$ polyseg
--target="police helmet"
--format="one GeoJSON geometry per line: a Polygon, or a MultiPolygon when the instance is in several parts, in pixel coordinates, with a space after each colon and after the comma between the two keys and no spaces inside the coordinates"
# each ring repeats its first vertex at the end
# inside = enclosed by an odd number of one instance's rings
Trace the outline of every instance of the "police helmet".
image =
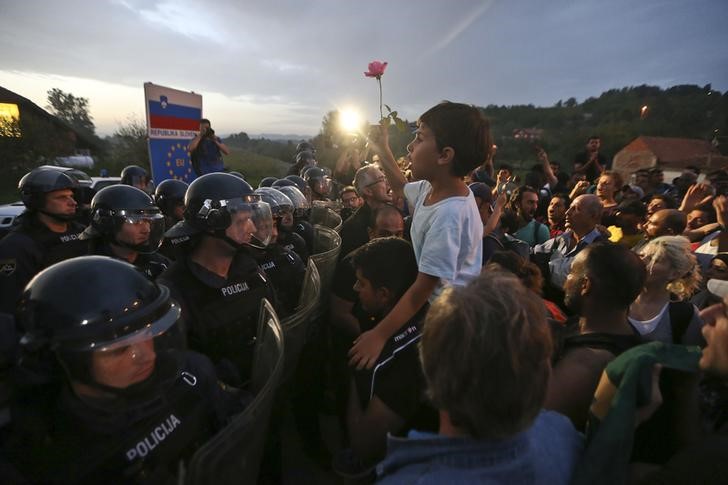
{"type": "Polygon", "coordinates": [[[264,177],[260,182],[258,188],[271,187],[273,183],[277,180],[275,177],[264,177]]]}
{"type": "Polygon", "coordinates": [[[121,184],[139,187],[146,187],[148,180],[148,174],[145,169],[137,165],[129,165],[123,169],[120,176],[121,178],[120,182],[121,184]]]}
{"type": "Polygon", "coordinates": [[[271,208],[272,213],[274,217],[279,216],[281,212],[285,212],[287,211],[292,213],[293,209],[293,204],[290,198],[280,191],[274,188],[268,187],[262,187],[255,190],[255,193],[261,195],[261,200],[267,203],[271,208]]]}
{"type": "MultiPolygon", "coordinates": [[[[32,170],[20,179],[18,186],[22,201],[28,209],[35,211],[43,211],[45,206],[45,194],[60,190],[69,189],[75,191],[78,189],[78,185],[74,179],[62,172],[54,169],[42,167],[32,170]]],[[[73,216],[64,217],[72,220],[73,216]]]]}
{"type": "Polygon", "coordinates": [[[276,188],[289,198],[293,204],[294,214],[295,217],[305,217],[307,216],[310,205],[303,193],[295,186],[285,186],[276,188]]]}
{"type": "Polygon", "coordinates": [[[245,176],[240,172],[236,171],[230,171],[229,173],[243,180],[245,180],[245,176]]]}
{"type": "Polygon", "coordinates": [[[292,181],[302,192],[305,191],[305,187],[307,186],[306,181],[301,177],[297,175],[290,175],[285,177],[285,179],[292,181]]]}
{"type": "Polygon", "coordinates": [[[309,142],[300,142],[296,147],[296,153],[297,155],[302,152],[307,151],[305,152],[310,152],[311,154],[315,154],[316,152],[314,145],[309,142]]]}
{"type": "Polygon", "coordinates": [[[296,155],[296,164],[303,165],[311,165],[313,166],[317,164],[316,158],[312,152],[306,151],[302,151],[296,155]]]}
{"type": "MultiPolygon", "coordinates": [[[[231,238],[225,233],[233,222],[243,217],[249,218],[255,225],[257,220],[264,220],[270,216],[270,207],[260,200],[260,196],[255,194],[251,186],[245,181],[227,173],[218,172],[204,175],[194,180],[190,185],[185,196],[185,205],[184,220],[176,225],[167,233],[167,237],[176,237],[204,232],[223,239],[235,247],[248,244],[255,246],[264,241],[249,240],[245,234],[238,239],[231,238]]],[[[250,228],[248,235],[252,234],[256,229],[250,228]]]]}
{"type": "Polygon", "coordinates": [[[331,189],[331,184],[329,176],[324,168],[315,167],[311,167],[304,173],[303,178],[308,184],[312,191],[317,193],[320,195],[326,195],[330,193],[331,189]]]}
{"type": "Polygon", "coordinates": [[[274,182],[271,186],[273,188],[279,188],[287,186],[296,186],[295,182],[285,178],[281,179],[279,179],[274,182]]]}
{"type": "Polygon", "coordinates": [[[20,360],[20,368],[34,371],[38,377],[57,378],[64,371],[70,380],[112,391],[123,392],[125,388],[105,381],[93,365],[93,354],[117,355],[121,352],[129,352],[127,359],[135,365],[148,367],[139,376],[141,381],[159,371],[160,355],[172,347],[181,345],[180,335],[175,325],[180,315],[180,307],[170,296],[168,288],[148,280],[143,273],[128,263],[103,256],[85,256],[67,260],[51,266],[38,274],[26,287],[18,307],[18,321],[25,332],[20,341],[22,356],[20,360]],[[139,352],[148,354],[142,357],[135,353],[140,346],[145,347],[139,352]],[[146,365],[137,358],[147,358],[146,365]]]}
{"type": "Polygon", "coordinates": [[[164,234],[164,217],[149,195],[135,187],[117,184],[103,188],[93,198],[91,204],[91,225],[81,234],[81,239],[92,239],[100,236],[113,243],[141,253],[152,253],[158,250],[164,234]]]}
{"type": "Polygon", "coordinates": [[[164,214],[170,217],[174,215],[174,211],[177,206],[184,204],[184,199],[188,186],[188,184],[180,180],[172,179],[168,179],[161,182],[155,191],[154,200],[156,204],[164,214]]]}

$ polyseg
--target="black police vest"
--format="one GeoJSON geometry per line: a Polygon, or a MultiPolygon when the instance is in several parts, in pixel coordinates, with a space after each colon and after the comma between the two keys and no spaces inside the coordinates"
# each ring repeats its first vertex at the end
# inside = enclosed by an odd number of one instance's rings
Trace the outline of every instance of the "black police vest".
{"type": "Polygon", "coordinates": [[[314,250],[314,229],[312,224],[308,220],[302,219],[296,219],[294,226],[294,232],[301,236],[305,243],[309,254],[313,254],[314,250]]]}
{"type": "Polygon", "coordinates": [[[269,278],[275,290],[278,301],[276,312],[282,317],[289,315],[294,311],[300,296],[306,269],[301,259],[295,253],[284,248],[277,244],[274,244],[254,254],[259,266],[269,278]]]}
{"type": "Polygon", "coordinates": [[[310,253],[303,238],[295,232],[286,232],[281,230],[278,242],[280,246],[289,251],[296,253],[305,265],[309,258],[310,253]]]}
{"type": "Polygon", "coordinates": [[[267,298],[276,306],[275,292],[264,272],[259,269],[255,259],[246,252],[241,252],[235,258],[230,268],[228,278],[222,286],[211,286],[212,278],[208,272],[188,259],[176,261],[160,278],[160,282],[169,287],[173,297],[181,303],[183,312],[182,318],[186,327],[189,347],[210,357],[216,365],[224,381],[232,385],[239,386],[246,382],[250,375],[260,307],[262,299],[267,298]]]}
{"type": "Polygon", "coordinates": [[[175,483],[180,460],[187,462],[195,450],[211,438],[222,424],[215,402],[222,392],[210,363],[201,356],[188,352],[178,352],[177,356],[184,359],[171,383],[161,384],[151,392],[160,393],[147,402],[126,407],[116,406],[112,411],[101,406],[85,404],[68,389],[63,391],[49,423],[50,429],[44,442],[31,445],[27,455],[19,458],[29,469],[21,471],[34,482],[52,483],[175,483]]]}
{"type": "MultiPolygon", "coordinates": [[[[132,264],[146,275],[149,280],[154,281],[162,274],[164,273],[171,264],[170,260],[163,255],[155,253],[147,254],[138,253],[136,260],[132,264]]],[[[117,257],[113,252],[112,248],[108,244],[101,243],[90,249],[93,254],[107,256],[124,261],[127,261],[117,257]]]]}

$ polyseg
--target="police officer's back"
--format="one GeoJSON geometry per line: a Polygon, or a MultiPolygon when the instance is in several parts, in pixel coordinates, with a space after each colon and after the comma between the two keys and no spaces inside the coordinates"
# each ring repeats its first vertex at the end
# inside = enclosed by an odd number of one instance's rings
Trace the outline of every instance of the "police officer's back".
{"type": "Polygon", "coordinates": [[[27,330],[22,340],[23,352],[18,368],[18,384],[10,434],[3,444],[5,460],[3,471],[6,483],[26,480],[33,483],[175,483],[179,460],[185,460],[223,425],[227,416],[243,409],[242,396],[220,386],[210,361],[202,355],[175,349],[179,340],[175,335],[181,308],[169,297],[168,289],[150,281],[128,263],[101,256],[86,256],[59,263],[47,269],[28,285],[20,305],[19,316],[27,330]]]}
{"type": "Polygon", "coordinates": [[[181,302],[190,347],[207,355],[213,360],[229,382],[240,386],[249,377],[261,298],[275,301],[274,289],[249,250],[256,229],[254,221],[262,212],[270,211],[269,206],[261,201],[246,181],[225,173],[212,173],[200,177],[190,184],[185,199],[185,218],[166,233],[167,237],[191,237],[188,254],[177,259],[159,280],[169,286],[173,296],[181,302]]]}
{"type": "Polygon", "coordinates": [[[149,279],[155,279],[166,270],[170,263],[169,259],[157,253],[164,233],[164,217],[149,195],[136,187],[118,184],[103,188],[95,195],[91,203],[91,223],[80,238],[89,241],[89,254],[103,255],[127,261],[143,271],[149,279]]]}
{"type": "Polygon", "coordinates": [[[73,196],[78,184],[73,179],[60,171],[49,168],[37,168],[25,175],[19,182],[19,191],[27,210],[19,217],[19,224],[0,241],[0,312],[13,313],[17,302],[24,287],[34,275],[44,268],[56,262],[86,254],[86,244],[78,239],[84,227],[74,222],[77,212],[77,204],[73,196]]]}

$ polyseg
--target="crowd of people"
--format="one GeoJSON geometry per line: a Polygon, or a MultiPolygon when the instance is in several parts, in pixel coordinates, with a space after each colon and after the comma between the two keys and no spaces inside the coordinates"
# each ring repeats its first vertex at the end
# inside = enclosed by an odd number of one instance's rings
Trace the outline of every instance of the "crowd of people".
{"type": "MultiPolygon", "coordinates": [[[[488,119],[473,106],[443,101],[421,115],[406,155],[398,159],[390,149],[386,126],[368,136],[371,161],[347,150],[332,171],[317,164],[315,146],[301,143],[287,177],[265,177],[255,190],[240,173],[223,173],[219,154],[227,151],[205,120],[190,147],[215,154],[195,161],[198,177],[191,184],[167,179],[149,194],[147,173],[139,166],[126,167],[120,184],[103,188],[84,204],[73,177],[54,167],[35,168],[18,182],[26,211],[11,232],[0,240],[0,358],[5,415],[0,432],[0,474],[6,483],[174,482],[181,465],[255,398],[250,387],[261,303],[266,298],[281,318],[297,315],[307,268],[317,250],[311,208],[325,208],[341,215],[340,244],[330,287],[322,287],[327,307],[308,334],[288,398],[306,454],[344,479],[390,483],[723,483],[728,475],[724,465],[728,366],[728,171],[714,170],[701,177],[698,167],[689,167],[669,184],[658,166],[629,175],[610,170],[597,136],[590,137],[569,174],[538,147],[538,162],[521,178],[508,164],[497,165],[488,119]],[[324,442],[318,420],[328,398],[340,425],[340,444],[333,450],[324,442]]],[[[268,437],[260,472],[261,484],[282,481],[280,440],[268,437]]]]}

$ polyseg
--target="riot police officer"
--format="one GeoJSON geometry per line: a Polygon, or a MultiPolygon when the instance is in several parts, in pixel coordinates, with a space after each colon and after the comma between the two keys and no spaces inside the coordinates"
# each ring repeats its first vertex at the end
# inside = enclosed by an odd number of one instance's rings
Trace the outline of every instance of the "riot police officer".
{"type": "MultiPolygon", "coordinates": [[[[154,199],[155,203],[161,210],[165,217],[165,227],[170,228],[183,219],[184,209],[184,199],[188,184],[180,180],[172,179],[168,179],[161,182],[156,188],[154,199]]],[[[177,259],[177,246],[187,241],[188,238],[174,239],[164,238],[160,248],[159,253],[171,260],[177,259]]]]}
{"type": "Polygon", "coordinates": [[[284,194],[275,189],[263,187],[256,190],[255,193],[261,196],[262,201],[267,203],[271,208],[272,218],[262,218],[256,226],[257,230],[255,236],[260,241],[270,240],[265,248],[255,250],[254,253],[260,267],[265,271],[274,287],[278,298],[278,304],[277,311],[280,316],[286,316],[293,313],[298,303],[301,293],[306,268],[300,257],[294,252],[284,247],[278,243],[278,225],[284,214],[292,212],[292,203],[284,194]]]}
{"type": "Polygon", "coordinates": [[[307,151],[302,151],[296,154],[295,162],[288,171],[287,175],[299,175],[301,171],[307,167],[313,166],[317,166],[317,161],[313,152],[307,151]]]}
{"type": "Polygon", "coordinates": [[[28,173],[20,180],[18,188],[26,210],[18,219],[18,224],[0,242],[0,312],[14,313],[16,305],[24,287],[37,272],[56,262],[86,254],[86,244],[78,239],[84,227],[74,222],[77,212],[77,203],[75,199],[76,182],[72,178],[60,171],[48,168],[37,168],[28,173]]]}
{"type": "Polygon", "coordinates": [[[12,464],[12,471],[4,466],[3,477],[6,482],[63,483],[174,483],[180,460],[185,460],[223,425],[230,414],[242,410],[245,396],[218,383],[212,363],[202,355],[181,350],[177,322],[181,308],[170,297],[168,289],[149,280],[128,263],[101,256],[86,256],[58,263],[39,274],[27,287],[19,307],[19,319],[27,330],[22,340],[22,355],[18,365],[18,381],[9,435],[3,444],[3,457],[12,464]]]}
{"type": "Polygon", "coordinates": [[[310,206],[306,198],[300,190],[293,186],[280,186],[276,188],[290,199],[293,205],[293,213],[282,212],[279,221],[278,227],[279,233],[279,244],[297,253],[304,263],[308,261],[309,255],[313,253],[313,244],[314,234],[313,227],[308,221],[309,210],[310,206]]]}
{"type": "Polygon", "coordinates": [[[331,193],[331,179],[324,169],[318,167],[314,167],[308,169],[303,176],[304,179],[308,184],[311,190],[311,195],[312,201],[330,201],[329,197],[331,193]]]}
{"type": "Polygon", "coordinates": [[[149,195],[135,187],[117,184],[103,188],[93,198],[91,204],[91,223],[80,237],[89,241],[89,253],[108,256],[126,261],[136,266],[150,279],[154,280],[165,271],[170,264],[169,258],[157,253],[165,230],[164,217],[149,195]]]}
{"type": "Polygon", "coordinates": [[[234,385],[241,385],[249,378],[260,303],[263,297],[275,302],[274,290],[264,271],[260,270],[256,261],[250,252],[250,246],[256,244],[261,246],[268,241],[257,242],[254,238],[256,223],[261,215],[270,214],[270,207],[261,201],[247,182],[229,174],[220,172],[203,175],[191,183],[186,193],[184,219],[167,232],[166,236],[172,238],[187,236],[191,238],[184,256],[179,257],[161,277],[160,281],[170,287],[173,297],[181,303],[190,347],[207,355],[213,360],[226,381],[234,385]]]}
{"type": "Polygon", "coordinates": [[[127,165],[122,171],[120,175],[121,178],[120,183],[124,185],[130,185],[146,192],[149,190],[149,177],[147,171],[143,168],[137,165],[127,165]]]}

